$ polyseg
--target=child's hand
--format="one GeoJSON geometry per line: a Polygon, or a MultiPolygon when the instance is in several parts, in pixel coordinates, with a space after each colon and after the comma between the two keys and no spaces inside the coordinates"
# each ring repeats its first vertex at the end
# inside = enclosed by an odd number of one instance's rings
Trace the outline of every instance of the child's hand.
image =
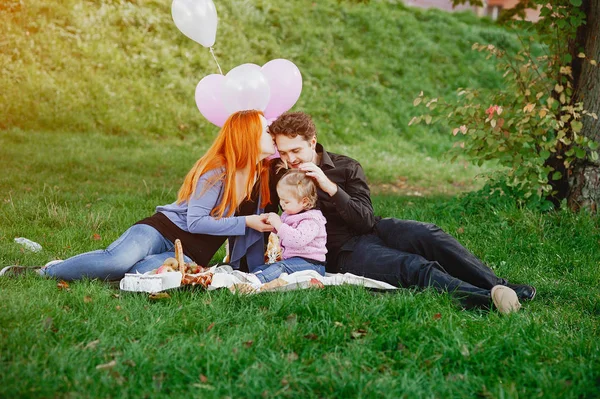
{"type": "Polygon", "coordinates": [[[281,219],[279,215],[275,213],[268,213],[267,219],[267,223],[274,227],[277,230],[282,223],[281,219]]]}

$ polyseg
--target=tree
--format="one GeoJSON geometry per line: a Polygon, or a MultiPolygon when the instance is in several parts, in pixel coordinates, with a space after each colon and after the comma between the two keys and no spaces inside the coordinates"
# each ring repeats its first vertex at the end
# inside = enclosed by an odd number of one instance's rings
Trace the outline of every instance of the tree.
{"type": "MultiPolygon", "coordinates": [[[[555,109],[555,118],[565,125],[564,129],[567,133],[566,143],[558,143],[556,150],[550,153],[545,163],[550,169],[548,181],[552,189],[548,197],[556,207],[560,206],[561,201],[566,199],[569,207],[574,210],[585,208],[595,213],[600,202],[600,163],[596,154],[589,156],[600,144],[600,121],[597,117],[600,112],[600,69],[598,65],[600,58],[600,0],[520,0],[517,6],[503,13],[501,21],[505,23],[515,23],[515,17],[523,17],[526,8],[537,8],[541,10],[539,22],[534,23],[520,22],[521,28],[532,23],[550,50],[551,63],[554,67],[554,73],[549,70],[547,76],[555,80],[557,89],[551,94],[564,105],[571,108],[567,113],[561,106],[555,109]],[[587,156],[575,156],[572,162],[566,160],[575,149],[572,144],[578,135],[588,139],[587,156]],[[573,116],[573,107],[579,106],[588,117],[581,118],[581,124],[573,116]],[[566,114],[571,112],[571,120],[566,114]]],[[[473,5],[482,5],[481,0],[453,0],[454,5],[469,3],[473,5]]]]}

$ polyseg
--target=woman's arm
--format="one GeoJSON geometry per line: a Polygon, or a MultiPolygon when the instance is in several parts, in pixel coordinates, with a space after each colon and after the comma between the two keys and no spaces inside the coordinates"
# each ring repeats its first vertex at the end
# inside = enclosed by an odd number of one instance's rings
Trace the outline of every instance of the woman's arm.
{"type": "Polygon", "coordinates": [[[209,172],[201,176],[198,182],[196,191],[191,197],[188,202],[187,219],[187,227],[189,232],[199,234],[206,234],[223,236],[228,235],[244,235],[246,226],[246,216],[236,216],[217,218],[211,216],[211,212],[218,204],[223,186],[222,179],[213,184],[209,179],[215,174],[209,172]]]}

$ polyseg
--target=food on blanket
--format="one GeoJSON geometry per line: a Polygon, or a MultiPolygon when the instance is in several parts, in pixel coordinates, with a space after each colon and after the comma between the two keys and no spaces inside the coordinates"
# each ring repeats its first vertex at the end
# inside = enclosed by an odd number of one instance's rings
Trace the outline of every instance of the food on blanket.
{"type": "Polygon", "coordinates": [[[175,254],[176,258],[167,258],[160,267],[151,272],[151,274],[159,274],[169,272],[174,272],[178,271],[182,273],[181,285],[199,285],[206,288],[212,283],[212,273],[207,272],[209,269],[203,267],[193,262],[187,263],[184,261],[182,245],[178,238],[175,242],[175,254]]]}
{"type": "Polygon", "coordinates": [[[255,287],[250,284],[246,283],[237,283],[229,287],[229,289],[232,293],[237,294],[250,294],[256,292],[257,290],[255,287]]]}
{"type": "Polygon", "coordinates": [[[274,233],[270,233],[268,241],[267,249],[265,253],[265,263],[270,264],[282,260],[282,250],[280,245],[278,236],[274,233]]]}
{"type": "Polygon", "coordinates": [[[179,266],[179,270],[184,276],[186,271],[185,268],[184,255],[181,242],[179,239],[176,239],[174,244],[175,248],[175,257],[177,261],[179,266]]]}
{"type": "Polygon", "coordinates": [[[176,271],[174,267],[170,265],[164,264],[163,265],[153,271],[151,274],[159,274],[169,272],[174,272],[176,271]]]}
{"type": "Polygon", "coordinates": [[[204,274],[198,274],[194,275],[190,274],[185,274],[182,279],[181,284],[184,285],[199,285],[206,288],[212,283],[212,279],[213,273],[206,273],[204,274]]]}
{"type": "Polygon", "coordinates": [[[285,280],[281,278],[278,278],[263,284],[260,288],[261,291],[266,291],[275,289],[289,284],[288,281],[285,280]]]}

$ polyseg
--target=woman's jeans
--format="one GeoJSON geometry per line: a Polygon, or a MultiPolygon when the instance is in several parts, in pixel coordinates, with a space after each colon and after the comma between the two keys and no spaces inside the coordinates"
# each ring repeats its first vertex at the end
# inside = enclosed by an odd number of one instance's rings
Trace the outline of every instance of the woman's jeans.
{"type": "MultiPolygon", "coordinates": [[[[77,255],[59,263],[43,268],[40,274],[65,280],[74,280],[84,278],[108,280],[118,280],[124,277],[124,273],[144,273],[160,267],[168,257],[174,257],[174,244],[162,236],[157,230],[150,226],[142,224],[138,224],[131,227],[124,233],[105,250],[99,250],[77,255]]],[[[184,256],[185,262],[191,262],[190,258],[184,256]]]]}
{"type": "Polygon", "coordinates": [[[262,283],[265,283],[273,280],[279,277],[282,273],[286,273],[290,274],[298,271],[311,270],[317,271],[321,275],[325,275],[325,266],[323,265],[312,263],[301,257],[292,257],[281,261],[270,264],[266,264],[253,269],[252,273],[256,275],[262,283]]]}

